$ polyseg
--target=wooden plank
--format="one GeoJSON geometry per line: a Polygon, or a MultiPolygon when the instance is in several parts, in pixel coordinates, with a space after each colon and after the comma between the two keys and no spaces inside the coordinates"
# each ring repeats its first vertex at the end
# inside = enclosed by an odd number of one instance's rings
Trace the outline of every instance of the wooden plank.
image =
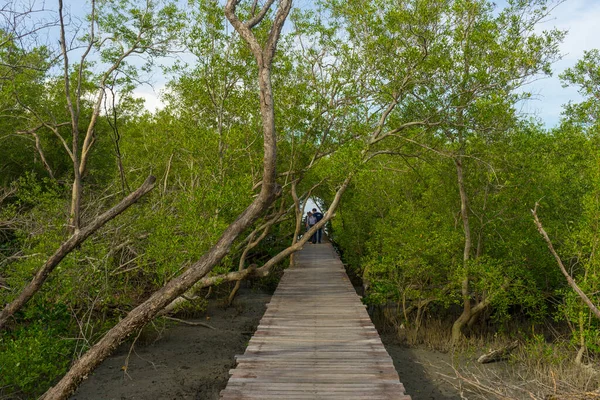
{"type": "Polygon", "coordinates": [[[301,400],[315,399],[376,400],[410,400],[398,377],[391,358],[385,349],[365,309],[350,282],[341,263],[331,245],[322,244],[315,246],[309,246],[297,254],[297,265],[293,268],[286,270],[259,325],[244,354],[236,357],[237,367],[231,370],[227,386],[221,393],[221,400],[264,399],[278,399],[301,400]]]}

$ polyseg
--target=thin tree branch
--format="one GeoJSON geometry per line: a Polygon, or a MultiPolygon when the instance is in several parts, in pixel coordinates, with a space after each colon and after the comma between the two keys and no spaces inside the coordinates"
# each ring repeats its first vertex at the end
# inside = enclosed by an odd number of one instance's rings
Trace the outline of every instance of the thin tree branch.
{"type": "Polygon", "coordinates": [[[23,289],[19,295],[0,312],[0,330],[3,328],[7,320],[25,305],[41,287],[51,273],[66,256],[96,231],[127,209],[144,195],[154,188],[155,176],[149,176],[143,184],[134,192],[129,195],[112,208],[99,216],[85,227],[74,234],[57,249],[56,251],[37,272],[31,282],[23,289]]]}
{"type": "Polygon", "coordinates": [[[537,215],[538,202],[536,202],[534,209],[531,211],[533,215],[535,225],[545,241],[551,253],[554,257],[561,271],[569,284],[582,300],[598,319],[600,319],[600,311],[592,302],[589,298],[579,287],[566,269],[561,259],[555,250],[553,245],[548,235],[544,229],[537,215]]]}

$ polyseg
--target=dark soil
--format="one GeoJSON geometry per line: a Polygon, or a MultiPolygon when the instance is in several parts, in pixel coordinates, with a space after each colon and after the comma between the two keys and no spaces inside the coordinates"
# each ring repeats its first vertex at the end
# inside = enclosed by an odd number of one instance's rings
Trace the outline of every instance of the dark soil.
{"type": "Polygon", "coordinates": [[[218,399],[219,393],[226,385],[230,369],[235,367],[234,356],[243,353],[265,310],[271,295],[249,289],[242,289],[232,307],[226,308],[218,304],[211,304],[204,318],[198,319],[185,319],[209,324],[216,329],[178,324],[171,326],[162,333],[159,339],[148,345],[136,345],[130,356],[127,373],[123,370],[131,344],[123,345],[118,352],[103,362],[81,386],[71,400],[178,400],[183,399],[206,400],[218,399]]]}
{"type": "MultiPolygon", "coordinates": [[[[131,352],[126,374],[124,368],[131,344],[123,345],[116,354],[107,359],[81,386],[71,400],[178,400],[182,399],[205,400],[218,400],[220,391],[226,386],[229,370],[235,367],[234,356],[243,353],[265,310],[271,295],[250,289],[242,289],[231,308],[225,308],[217,301],[210,305],[206,314],[203,318],[187,320],[211,324],[215,329],[177,324],[168,327],[158,339],[147,345],[138,343],[131,352]]],[[[461,398],[457,390],[441,375],[454,376],[449,355],[421,348],[408,348],[401,344],[393,334],[382,334],[382,339],[393,360],[401,380],[414,400],[453,400],[461,398]]]]}
{"type": "Polygon", "coordinates": [[[407,394],[411,395],[413,400],[460,400],[461,397],[456,388],[450,384],[449,379],[443,376],[451,377],[455,375],[451,365],[451,355],[422,348],[411,348],[399,343],[395,335],[391,334],[383,334],[381,338],[388,352],[393,359],[396,370],[400,376],[400,381],[404,384],[407,394]]]}

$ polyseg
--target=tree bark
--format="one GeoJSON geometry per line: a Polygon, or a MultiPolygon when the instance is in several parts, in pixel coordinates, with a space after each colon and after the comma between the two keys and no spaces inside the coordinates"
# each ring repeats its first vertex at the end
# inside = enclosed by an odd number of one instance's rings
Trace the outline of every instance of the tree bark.
{"type": "Polygon", "coordinates": [[[472,243],[468,211],[468,199],[464,179],[464,173],[462,159],[459,155],[455,160],[459,190],[461,202],[461,217],[463,225],[465,241],[463,251],[463,265],[464,275],[461,284],[461,291],[463,302],[463,311],[459,318],[454,323],[452,329],[452,343],[455,344],[461,339],[463,326],[466,325],[471,317],[471,304],[469,290],[469,281],[470,281],[468,264],[470,257],[472,243]]]}
{"type": "Polygon", "coordinates": [[[75,234],[79,231],[80,225],[80,206],[82,189],[81,176],[79,170],[79,159],[78,155],[79,139],[79,131],[78,127],[79,119],[79,114],[73,105],[71,96],[69,70],[69,64],[68,53],[66,45],[65,25],[63,14],[63,1],[59,0],[60,39],[60,43],[63,60],[63,68],[65,92],[65,97],[71,118],[72,144],[71,154],[72,156],[74,177],[73,179],[70,214],[69,219],[69,232],[75,234]]]}
{"type": "Polygon", "coordinates": [[[18,297],[6,306],[0,313],[0,331],[4,326],[8,319],[24,306],[41,287],[49,275],[68,254],[87,239],[91,235],[111,220],[120,214],[151,190],[153,189],[155,181],[155,176],[149,176],[146,180],[136,191],[132,193],[115,206],[99,216],[84,228],[78,231],[62,244],[35,275],[31,282],[22,290],[18,297]]]}
{"type": "Polygon", "coordinates": [[[254,54],[258,65],[259,74],[260,104],[263,129],[264,156],[263,161],[263,182],[260,193],[254,200],[223,233],[215,245],[199,260],[179,276],[171,280],[162,288],[155,292],[145,301],[130,312],[80,358],[73,365],[64,377],[41,397],[46,400],[66,399],[76,388],[78,383],[83,379],[99,364],[127,337],[134,331],[140,328],[152,319],[166,306],[190,288],[210,271],[228,254],[234,240],[256,220],[269,206],[274,200],[279,190],[276,180],[276,161],[277,145],[275,128],[273,99],[270,75],[272,61],[283,25],[291,8],[291,0],[281,0],[264,49],[260,45],[248,26],[239,20],[235,12],[239,0],[228,0],[225,10],[225,15],[241,37],[246,40],[254,54]]]}
{"type": "MultiPolygon", "coordinates": [[[[302,227],[302,219],[304,210],[304,206],[300,209],[300,202],[299,198],[297,194],[297,180],[293,180],[291,184],[291,193],[293,200],[294,204],[295,224],[294,235],[292,239],[292,245],[294,245],[298,242],[298,238],[300,234],[302,227]]],[[[293,266],[295,262],[294,252],[290,257],[290,265],[293,266]]]]}
{"type": "MultiPolygon", "coordinates": [[[[251,238],[249,242],[244,249],[240,258],[238,266],[238,271],[243,271],[245,268],[245,262],[249,252],[261,242],[268,234],[272,226],[278,221],[281,216],[286,212],[280,209],[278,213],[269,220],[264,226],[257,229],[251,233],[251,238]],[[262,233],[255,240],[254,238],[260,229],[262,229],[262,233]]],[[[235,285],[230,294],[227,302],[228,306],[232,304],[235,296],[241,285],[241,280],[238,280],[235,285]]]]}
{"type": "Polygon", "coordinates": [[[55,179],[53,172],[45,157],[41,144],[41,142],[39,136],[36,132],[31,132],[34,137],[36,150],[37,150],[40,157],[41,161],[49,175],[51,179],[55,179]]]}

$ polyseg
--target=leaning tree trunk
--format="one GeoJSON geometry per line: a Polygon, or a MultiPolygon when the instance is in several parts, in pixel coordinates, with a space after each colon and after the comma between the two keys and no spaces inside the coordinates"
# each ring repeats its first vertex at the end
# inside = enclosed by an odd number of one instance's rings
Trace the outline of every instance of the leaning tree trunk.
{"type": "Polygon", "coordinates": [[[225,10],[227,18],[239,34],[249,45],[257,61],[264,149],[263,168],[263,182],[259,195],[225,231],[215,245],[200,259],[179,276],[171,280],[162,288],[152,294],[149,299],[140,304],[110,330],[80,358],[76,361],[64,377],[44,394],[43,399],[48,400],[65,399],[76,390],[77,385],[119,345],[128,336],[151,320],[166,306],[190,288],[220,262],[228,253],[234,240],[260,216],[274,200],[278,191],[276,180],[276,155],[277,145],[274,118],[274,109],[271,82],[271,65],[282,28],[291,8],[291,0],[281,0],[265,45],[261,47],[251,30],[255,26],[263,19],[274,1],[267,1],[259,13],[245,23],[239,20],[235,11],[240,0],[228,0],[225,10]]]}
{"type": "Polygon", "coordinates": [[[65,241],[37,272],[31,282],[23,289],[19,295],[0,312],[0,331],[4,326],[8,319],[24,306],[42,286],[50,274],[67,255],[86,240],[91,235],[111,220],[123,212],[148,192],[153,189],[155,181],[155,176],[149,176],[143,184],[134,192],[129,195],[114,207],[99,216],[65,241]]]}
{"type": "Polygon", "coordinates": [[[569,285],[586,305],[596,318],[600,319],[600,310],[577,284],[567,270],[555,249],[547,233],[544,229],[538,217],[537,213],[538,203],[536,203],[534,209],[532,212],[536,226],[546,243],[551,253],[554,257],[562,273],[565,277],[569,285]]]}

